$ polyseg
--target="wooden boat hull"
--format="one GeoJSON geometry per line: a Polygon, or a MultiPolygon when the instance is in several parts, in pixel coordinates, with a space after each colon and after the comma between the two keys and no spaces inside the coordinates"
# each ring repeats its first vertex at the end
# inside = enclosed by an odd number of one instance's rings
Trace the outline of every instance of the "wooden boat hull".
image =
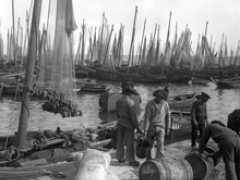
{"type": "Polygon", "coordinates": [[[184,94],[176,96],[169,100],[169,105],[171,110],[175,111],[190,112],[191,110],[192,105],[195,100],[195,94],[193,93],[189,93],[191,94],[184,94]]]}
{"type": "Polygon", "coordinates": [[[61,179],[70,180],[72,180],[76,174],[77,170],[76,166],[75,166],[74,162],[64,162],[60,163],[56,163],[52,164],[42,165],[31,167],[20,167],[16,168],[12,167],[4,167],[0,168],[0,179],[9,180],[15,180],[13,179],[21,180],[25,180],[27,179],[50,175],[51,177],[52,175],[54,180],[55,179],[54,176],[55,174],[57,177],[57,173],[62,172],[66,177],[61,179]]]}
{"type": "Polygon", "coordinates": [[[218,83],[216,83],[218,88],[225,89],[239,89],[240,87],[240,79],[231,79],[227,80],[228,79],[224,80],[220,80],[216,82],[218,83]]]}
{"type": "Polygon", "coordinates": [[[161,83],[166,82],[166,79],[164,78],[160,78],[155,76],[151,76],[151,77],[142,75],[139,73],[120,72],[119,71],[113,72],[102,69],[95,69],[96,71],[88,73],[90,74],[88,75],[94,78],[101,80],[113,81],[117,81],[130,80],[136,83],[151,84],[157,84],[161,83]]]}
{"type": "Polygon", "coordinates": [[[84,92],[85,93],[103,93],[107,91],[109,89],[105,87],[82,87],[79,92],[80,93],[84,92]]]}
{"type": "Polygon", "coordinates": [[[192,78],[192,80],[190,80],[191,84],[196,85],[207,86],[208,85],[210,81],[205,79],[199,78],[192,78]]]}

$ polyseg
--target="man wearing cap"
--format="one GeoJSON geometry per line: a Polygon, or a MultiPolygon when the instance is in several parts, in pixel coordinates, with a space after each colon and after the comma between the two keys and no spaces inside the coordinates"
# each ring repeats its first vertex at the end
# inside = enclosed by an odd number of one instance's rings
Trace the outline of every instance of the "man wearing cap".
{"type": "Polygon", "coordinates": [[[124,152],[124,145],[126,145],[126,157],[128,162],[130,166],[138,166],[139,162],[135,160],[134,138],[134,132],[136,128],[138,132],[142,133],[142,132],[139,127],[137,118],[138,112],[135,100],[134,100],[133,96],[136,95],[136,90],[132,88],[131,84],[128,83],[130,82],[125,82],[123,83],[122,84],[122,96],[117,102],[116,106],[116,110],[118,118],[117,133],[117,158],[119,162],[123,162],[125,161],[124,152]]]}
{"type": "Polygon", "coordinates": [[[228,128],[222,123],[219,121],[212,121],[205,129],[202,138],[200,139],[199,150],[200,154],[202,154],[207,143],[210,138],[211,138],[218,144],[220,151],[216,153],[218,157],[220,155],[222,155],[225,166],[226,176],[226,180],[240,180],[240,139],[236,132],[228,128]]]}
{"type": "Polygon", "coordinates": [[[144,131],[147,135],[147,138],[150,145],[147,150],[147,155],[146,153],[147,158],[151,159],[151,151],[154,145],[154,141],[156,140],[157,144],[157,151],[156,158],[160,158],[163,156],[164,152],[164,142],[165,134],[169,135],[170,129],[170,112],[168,103],[166,100],[168,95],[167,91],[163,89],[159,89],[154,92],[153,95],[155,98],[147,103],[145,110],[144,121],[144,131]]]}
{"type": "Polygon", "coordinates": [[[204,130],[208,122],[207,121],[207,109],[206,104],[209,98],[210,98],[209,95],[203,92],[202,91],[201,95],[197,95],[196,97],[196,101],[193,103],[191,111],[191,117],[192,133],[191,140],[192,148],[196,148],[196,140],[198,137],[198,131],[200,132],[199,137],[201,137],[204,130]]]}
{"type": "Polygon", "coordinates": [[[233,130],[238,134],[240,135],[240,109],[235,109],[233,112],[228,115],[228,118],[227,127],[233,130]]]}

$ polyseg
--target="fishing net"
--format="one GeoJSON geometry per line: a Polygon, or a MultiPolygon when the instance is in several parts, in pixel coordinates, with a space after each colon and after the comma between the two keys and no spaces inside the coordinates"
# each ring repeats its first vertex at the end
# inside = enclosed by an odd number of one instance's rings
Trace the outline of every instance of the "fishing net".
{"type": "Polygon", "coordinates": [[[73,15],[73,10],[72,1],[66,0],[51,0],[49,4],[49,10],[47,24],[46,28],[44,27],[40,37],[39,50],[39,60],[37,64],[39,70],[37,84],[40,87],[51,89],[55,91],[59,94],[63,94],[67,99],[73,99],[74,94],[72,89],[75,88],[74,78],[73,61],[73,55],[72,48],[73,50],[72,33],[76,28],[76,24],[73,15]]]}
{"type": "Polygon", "coordinates": [[[192,34],[189,28],[187,26],[184,32],[183,31],[178,41],[176,53],[175,51],[176,62],[175,60],[175,65],[178,66],[183,67],[181,66],[187,65],[189,68],[192,59],[191,56],[191,34],[192,34]]]}

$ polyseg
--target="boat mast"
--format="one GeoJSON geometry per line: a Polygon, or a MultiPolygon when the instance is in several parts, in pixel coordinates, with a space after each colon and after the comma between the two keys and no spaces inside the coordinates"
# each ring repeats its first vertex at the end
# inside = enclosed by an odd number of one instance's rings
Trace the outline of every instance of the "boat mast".
{"type": "Polygon", "coordinates": [[[12,31],[13,36],[12,34],[13,38],[12,36],[13,40],[13,61],[15,65],[16,62],[16,49],[15,34],[15,10],[14,6],[15,8],[14,1],[15,0],[12,0],[12,29],[13,33],[12,31]]]}
{"type": "Polygon", "coordinates": [[[138,8],[136,5],[134,19],[133,26],[132,35],[130,47],[128,58],[128,65],[130,65],[131,58],[132,56],[131,57],[133,46],[134,46],[135,32],[136,28],[135,25],[136,27],[136,22],[138,10],[138,8]]]}
{"type": "Polygon", "coordinates": [[[165,50],[165,57],[170,47],[169,46],[169,41],[170,33],[171,23],[172,13],[170,10],[169,19],[168,28],[166,41],[165,50]]]}
{"type": "Polygon", "coordinates": [[[142,62],[142,52],[144,40],[146,25],[146,18],[144,21],[144,25],[143,29],[141,42],[140,45],[139,59],[139,62],[142,62]]]}
{"type": "Polygon", "coordinates": [[[202,55],[205,56],[205,49],[207,38],[208,22],[207,20],[206,24],[205,29],[203,42],[202,49],[202,55]]]}
{"type": "Polygon", "coordinates": [[[28,121],[30,113],[29,111],[30,93],[30,92],[32,88],[32,84],[34,71],[35,63],[37,52],[37,39],[39,28],[40,15],[41,11],[42,0],[34,0],[34,6],[32,18],[31,30],[28,49],[27,60],[26,68],[24,85],[23,96],[23,100],[21,106],[21,111],[18,128],[17,139],[17,145],[20,149],[24,147],[27,133],[28,121]]]}
{"type": "Polygon", "coordinates": [[[84,65],[84,61],[85,47],[85,21],[83,18],[82,31],[82,45],[81,60],[81,65],[84,65]]]}

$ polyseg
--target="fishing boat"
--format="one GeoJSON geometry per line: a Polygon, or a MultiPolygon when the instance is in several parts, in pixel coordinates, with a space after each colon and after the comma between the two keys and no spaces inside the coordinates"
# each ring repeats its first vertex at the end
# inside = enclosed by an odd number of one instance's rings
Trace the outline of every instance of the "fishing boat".
{"type": "Polygon", "coordinates": [[[145,75],[140,73],[128,71],[111,71],[106,68],[99,67],[95,67],[95,71],[89,72],[89,77],[95,78],[101,80],[112,81],[116,81],[120,82],[124,80],[130,80],[136,83],[151,84],[158,84],[162,83],[166,81],[166,77],[151,75],[145,75]]]}
{"type": "Polygon", "coordinates": [[[209,84],[210,80],[205,79],[201,78],[193,77],[192,78],[189,82],[189,84],[196,85],[207,86],[209,84]]]}
{"type": "Polygon", "coordinates": [[[169,105],[171,110],[175,111],[190,112],[191,110],[192,103],[194,102],[196,94],[194,93],[184,93],[186,94],[182,94],[172,97],[173,98],[169,98],[169,105]]]}
{"type": "MultiPolygon", "coordinates": [[[[173,111],[190,112],[191,106],[195,99],[195,93],[184,93],[186,94],[181,94],[176,96],[170,97],[168,103],[169,101],[170,109],[173,111]]],[[[114,112],[116,109],[116,103],[121,96],[121,93],[119,92],[106,92],[101,95],[99,99],[99,105],[101,109],[102,112],[114,112]]]]}
{"type": "Polygon", "coordinates": [[[229,89],[233,88],[231,89],[236,89],[240,88],[240,76],[238,76],[236,77],[230,78],[217,80],[216,83],[218,88],[226,89],[230,88],[229,89]]]}
{"type": "Polygon", "coordinates": [[[23,89],[21,85],[11,84],[2,83],[1,86],[2,91],[1,94],[2,97],[9,97],[22,96],[23,89]]]}
{"type": "Polygon", "coordinates": [[[86,84],[83,84],[85,85],[81,86],[79,91],[77,92],[82,93],[104,93],[108,91],[109,89],[106,85],[94,83],[90,83],[86,84]]]}

